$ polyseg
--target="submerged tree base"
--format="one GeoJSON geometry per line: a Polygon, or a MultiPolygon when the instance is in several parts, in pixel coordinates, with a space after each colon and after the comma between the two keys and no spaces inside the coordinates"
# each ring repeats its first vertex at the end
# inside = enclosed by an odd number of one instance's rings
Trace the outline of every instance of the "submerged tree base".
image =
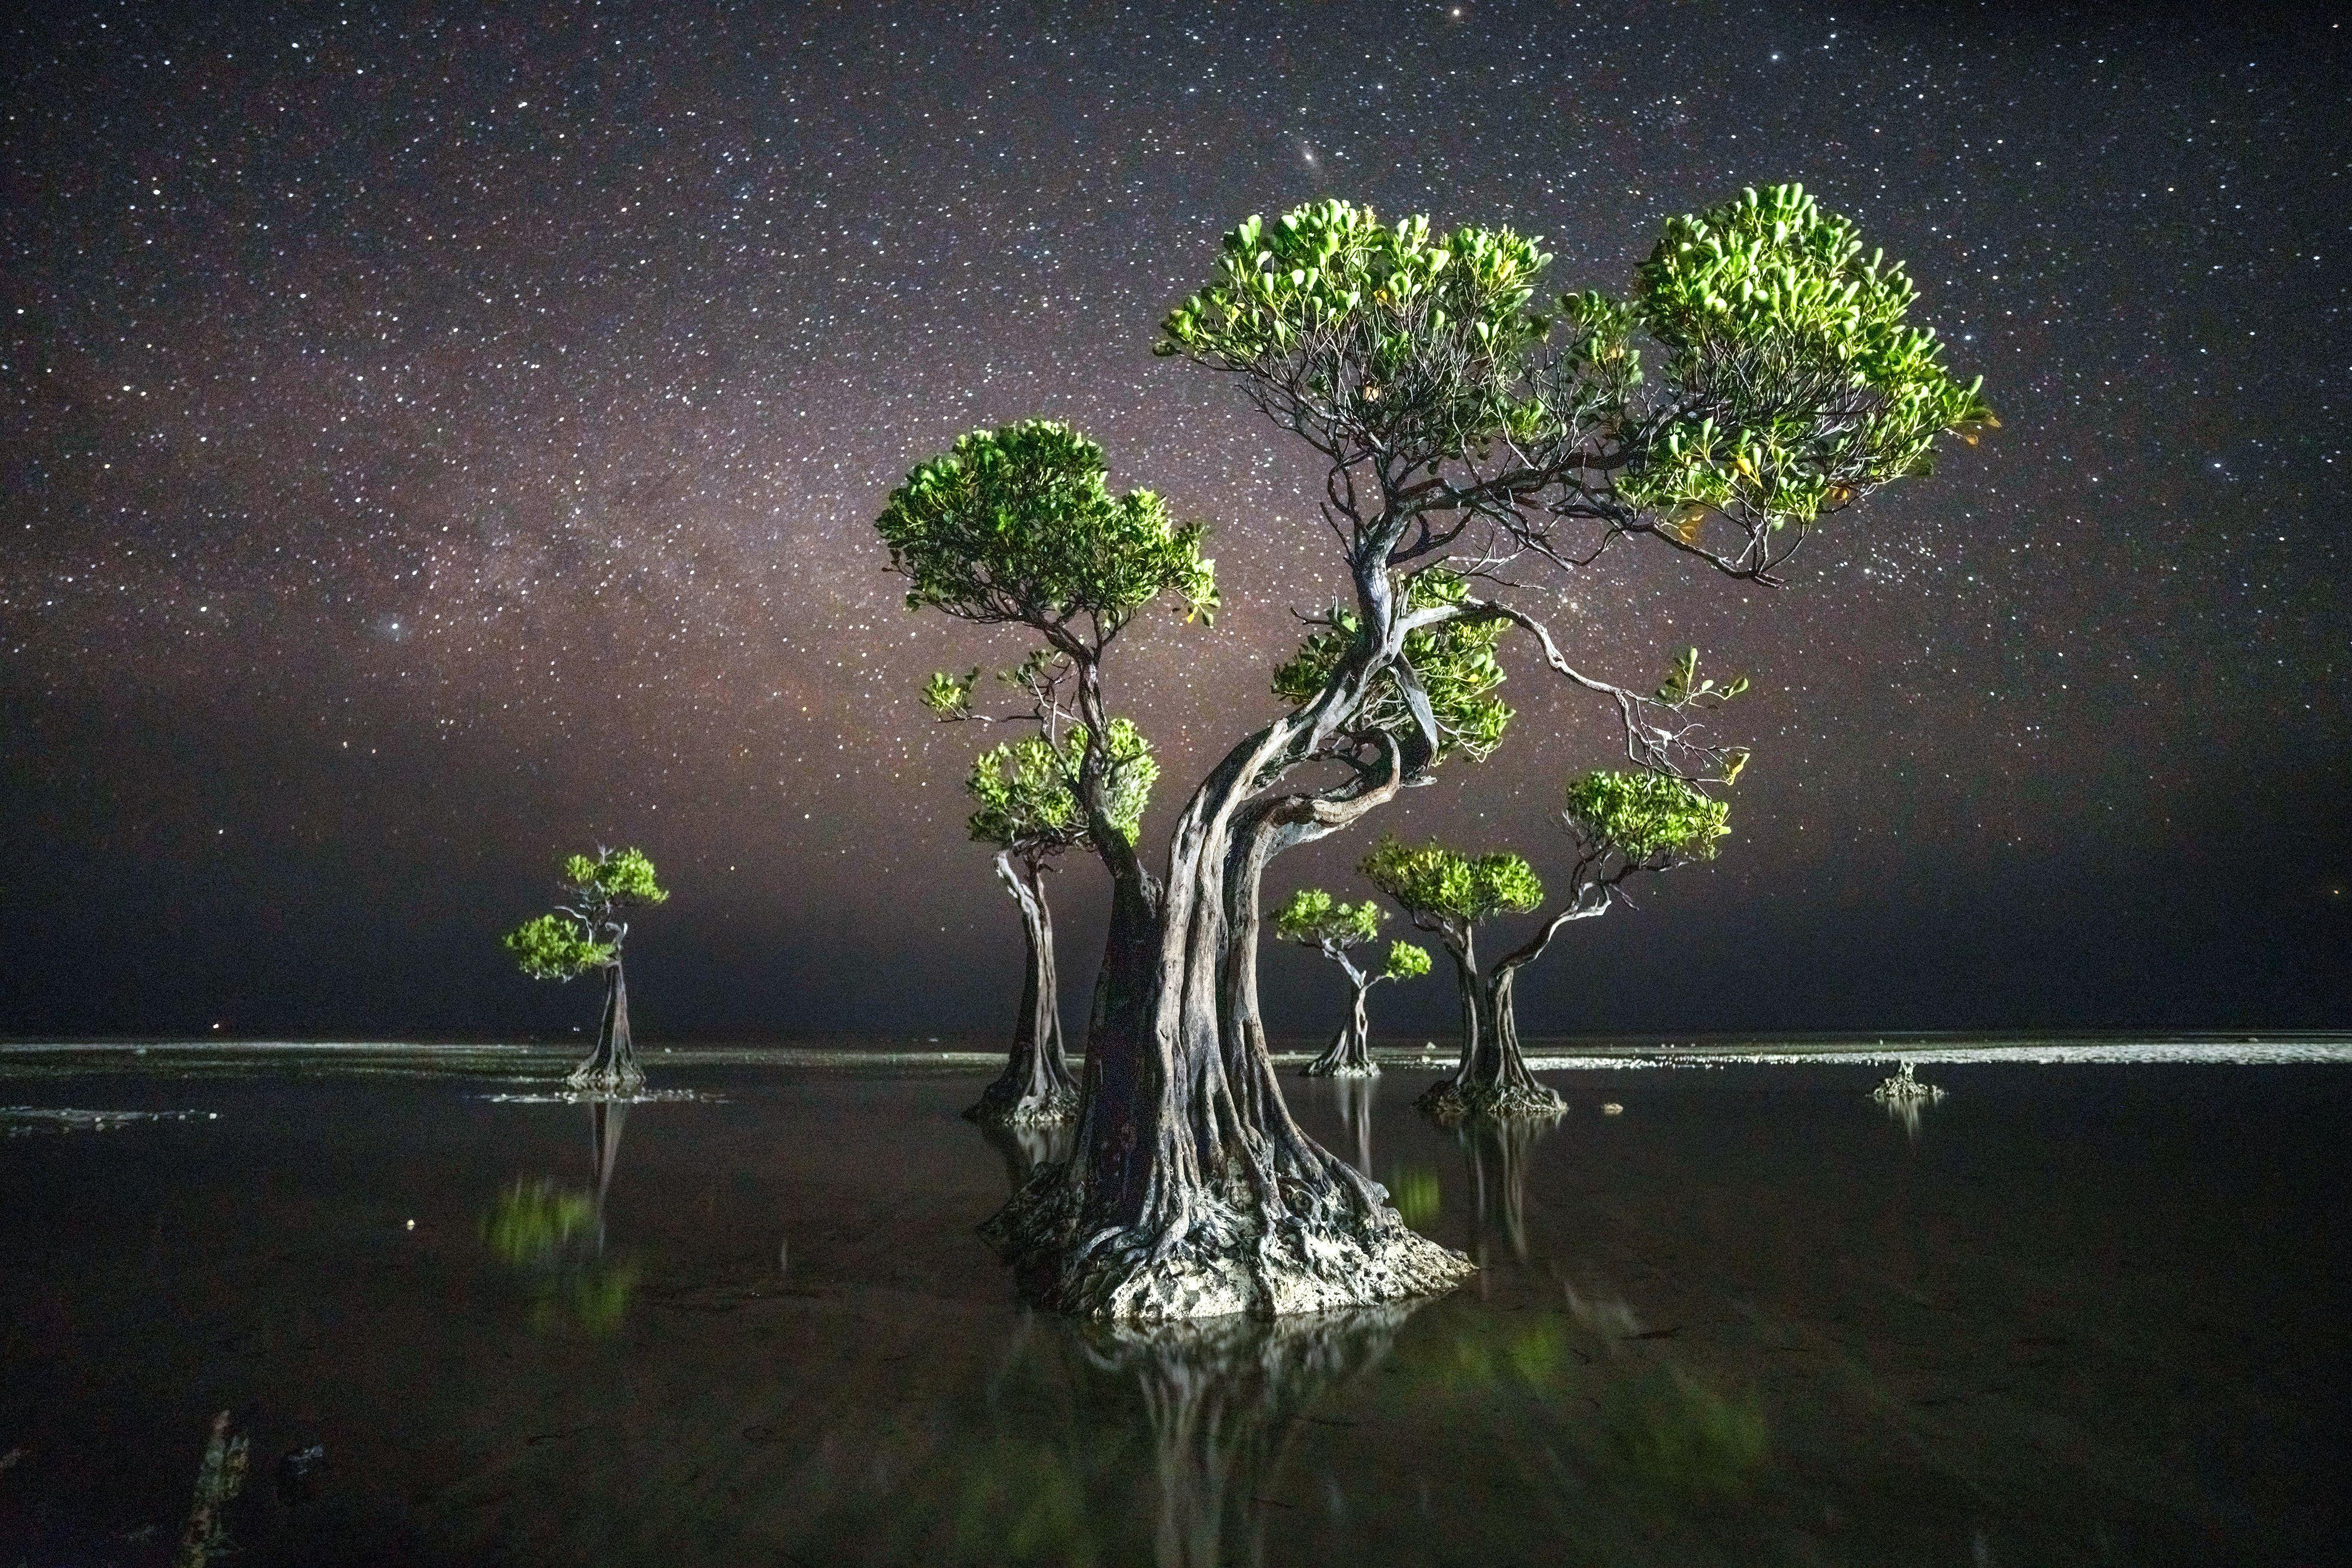
{"type": "Polygon", "coordinates": [[[1416,1233],[1385,1205],[1360,1214],[1345,1203],[1327,1200],[1269,1211],[1242,1182],[1224,1194],[1196,1193],[1178,1221],[1166,1226],[1118,1228],[1086,1238],[1078,1235],[1078,1190],[1065,1165],[1041,1168],[982,1232],[1016,1269],[1025,1293],[1042,1308],[1097,1321],[1131,1322],[1181,1322],[1243,1314],[1268,1318],[1396,1302],[1442,1293],[1462,1283],[1475,1269],[1467,1257],[1416,1233]]]}
{"type": "Polygon", "coordinates": [[[646,1082],[644,1073],[632,1062],[614,1067],[599,1065],[593,1061],[573,1071],[564,1081],[567,1087],[584,1094],[622,1098],[635,1096],[644,1090],[646,1082]]]}
{"type": "Polygon", "coordinates": [[[1368,1039],[1352,1029],[1343,1029],[1325,1050],[1303,1069],[1303,1075],[1310,1077],[1375,1077],[1381,1070],[1371,1057],[1368,1039]]]}
{"type": "Polygon", "coordinates": [[[1002,1082],[991,1085],[979,1101],[962,1113],[965,1118],[980,1124],[1010,1127],[1054,1125],[1075,1121],[1079,1110],[1079,1094],[1074,1087],[1056,1086],[1041,1093],[1001,1092],[1002,1082]]]}
{"type": "Polygon", "coordinates": [[[1417,1099],[1416,1107],[1437,1121],[1448,1124],[1475,1117],[1505,1119],[1553,1119],[1564,1113],[1567,1104],[1558,1093],[1538,1083],[1517,1084],[1507,1082],[1464,1086],[1449,1079],[1433,1085],[1417,1099]]]}

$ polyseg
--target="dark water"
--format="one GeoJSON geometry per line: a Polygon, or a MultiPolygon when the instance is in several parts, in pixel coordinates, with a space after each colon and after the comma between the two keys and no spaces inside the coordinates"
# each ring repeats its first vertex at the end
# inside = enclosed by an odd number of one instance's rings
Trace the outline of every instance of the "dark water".
{"type": "Polygon", "coordinates": [[[292,1073],[0,1078],[6,1103],[217,1111],[214,1119],[0,1138],[0,1564],[167,1561],[215,1411],[251,1434],[253,1478],[226,1517],[244,1563],[2282,1563],[2345,1561],[2347,1249],[2346,1067],[1946,1065],[1922,1072],[1952,1091],[1908,1132],[1867,1097],[1884,1068],[1834,1064],[1551,1073],[1573,1108],[1557,1127],[1512,1138],[1446,1134],[1410,1110],[1426,1071],[1391,1067],[1364,1120],[1343,1085],[1297,1083],[1293,1099],[1312,1132],[1370,1163],[1420,1225],[1485,1265],[1472,1288],[1412,1311],[1120,1337],[1024,1312],[975,1234],[1024,1155],[957,1119],[982,1080],[974,1071],[672,1068],[659,1081],[724,1099],[633,1105],[618,1125],[580,1104],[493,1103],[484,1079],[292,1073]],[[277,1495],[278,1457],[316,1442],[329,1467],[308,1501],[277,1495]]]}

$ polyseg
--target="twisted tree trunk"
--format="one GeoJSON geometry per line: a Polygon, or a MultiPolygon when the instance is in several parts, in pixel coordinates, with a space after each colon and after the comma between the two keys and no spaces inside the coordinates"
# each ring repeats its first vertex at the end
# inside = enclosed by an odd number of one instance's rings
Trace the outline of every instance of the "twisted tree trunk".
{"type": "Polygon", "coordinates": [[[1376,977],[1360,969],[1340,954],[1339,958],[1350,981],[1352,995],[1350,1016],[1328,1047],[1303,1071],[1307,1076],[1334,1076],[1364,1077],[1377,1075],[1380,1070],[1370,1052],[1367,997],[1376,977]]]}
{"type": "Polygon", "coordinates": [[[1566,1108],[1559,1095],[1534,1078],[1527,1066],[1515,1025],[1514,984],[1517,970],[1539,952],[1546,936],[1497,962],[1491,974],[1481,975],[1476,960],[1474,934],[1467,927],[1445,934],[1445,946],[1454,958],[1462,1009],[1462,1048],[1455,1073],[1427,1089],[1415,1103],[1438,1120],[1449,1123],[1469,1116],[1554,1118],[1566,1108]]]}
{"type": "Polygon", "coordinates": [[[1032,864],[1025,874],[1008,851],[996,855],[996,873],[1020,907],[1026,946],[1027,967],[1013,1043],[1004,1070],[964,1114],[972,1120],[1007,1125],[1051,1124],[1074,1118],[1078,1109],[1077,1085],[1066,1062],[1050,909],[1039,868],[1032,864]]]}
{"type": "Polygon", "coordinates": [[[625,983],[621,962],[616,958],[607,968],[606,995],[594,1051],[567,1077],[566,1083],[574,1090],[604,1094],[633,1094],[644,1087],[646,1080],[635,1056],[628,1019],[625,983]]]}
{"type": "MultiPolygon", "coordinates": [[[[1078,780],[1095,848],[1113,879],[1113,900],[1095,1026],[1089,1037],[1076,1155],[1066,1163],[1043,1169],[985,1228],[1043,1305],[1100,1319],[1169,1320],[1244,1312],[1268,1316],[1400,1300],[1450,1289],[1471,1270],[1466,1258],[1414,1233],[1387,1202],[1386,1191],[1305,1135],[1284,1103],[1257,1016],[1255,973],[1258,882],[1265,862],[1285,843],[1334,830],[1392,794],[1403,779],[1403,758],[1393,742],[1384,747],[1389,774],[1328,793],[1256,800],[1286,774],[1328,748],[1402,646],[1386,562],[1395,529],[1370,541],[1353,569],[1366,637],[1315,699],[1238,743],[1193,792],[1171,833],[1164,883],[1149,875],[1104,805],[1102,754],[1090,746],[1078,780]]],[[[1109,732],[1095,654],[1073,642],[1063,647],[1076,661],[1080,715],[1094,736],[1109,732]]]]}
{"type": "Polygon", "coordinates": [[[1164,888],[1113,860],[1114,894],[1096,1030],[1089,1041],[1076,1156],[1043,1171],[987,1227],[1045,1305],[1104,1319],[1181,1319],[1241,1312],[1271,1315],[1402,1299],[1449,1288],[1467,1273],[1467,1260],[1407,1228],[1380,1187],[1304,1134],[1283,1101],[1255,1009],[1255,875],[1286,826],[1318,822],[1335,809],[1317,797],[1296,797],[1263,812],[1246,810],[1249,786],[1279,769],[1313,730],[1306,713],[1289,716],[1235,748],[1194,794],[1173,831],[1164,888]],[[1250,961],[1232,961],[1246,934],[1250,961]]]}

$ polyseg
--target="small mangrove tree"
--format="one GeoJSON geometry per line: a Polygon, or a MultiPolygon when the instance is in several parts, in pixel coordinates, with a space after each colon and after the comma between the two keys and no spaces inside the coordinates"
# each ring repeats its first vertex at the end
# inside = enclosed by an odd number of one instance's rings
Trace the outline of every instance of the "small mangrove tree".
{"type": "Polygon", "coordinates": [[[1406,910],[1417,925],[1437,933],[1453,956],[1462,997],[1462,1042],[1455,1073],[1425,1092],[1417,1103],[1444,1121],[1469,1115],[1553,1115],[1561,1108],[1559,1097],[1528,1071],[1517,1026],[1516,986],[1519,972],[1544,956],[1560,932],[1572,922],[1599,916],[1622,899],[1628,879],[1712,855],[1727,831],[1727,806],[1679,778],[1633,770],[1591,770],[1570,781],[1559,820],[1576,847],[1563,897],[1547,910],[1534,934],[1480,970],[1475,949],[1475,925],[1496,915],[1534,911],[1544,905],[1543,886],[1525,860],[1512,853],[1469,858],[1433,843],[1416,848],[1386,840],[1363,864],[1364,874],[1406,910]]]}
{"type": "Polygon", "coordinates": [[[558,905],[506,934],[501,942],[531,978],[566,982],[594,972],[605,977],[604,1000],[594,1049],[566,1079],[571,1087],[589,1093],[628,1094],[642,1090],[646,1078],[634,1055],[622,954],[629,930],[626,912],[667,902],[669,893],[658,885],[654,863],[638,849],[600,850],[593,856],[573,854],[565,861],[558,905]]]}
{"type": "Polygon", "coordinates": [[[1380,1071],[1370,1054],[1367,1000],[1370,988],[1378,983],[1421,977],[1430,973],[1431,962],[1427,950],[1412,943],[1393,941],[1381,965],[1358,964],[1352,951],[1375,941],[1386,913],[1369,899],[1351,905],[1339,902],[1323,889],[1300,889],[1274,915],[1275,930],[1280,939],[1310,948],[1340,967],[1351,988],[1350,1014],[1324,1051],[1303,1070],[1307,1076],[1370,1077],[1380,1071]]]}
{"type": "MultiPolygon", "coordinates": [[[[1055,934],[1045,879],[1056,856],[1087,845],[1091,829],[1073,788],[1087,737],[1083,727],[1056,734],[1049,719],[1057,706],[1040,691],[1047,720],[1041,732],[992,747],[974,760],[964,787],[974,806],[967,829],[973,841],[996,848],[995,873],[1020,910],[1026,952],[1024,979],[1006,1068],[965,1113],[972,1120],[1008,1125],[1057,1123],[1076,1117],[1078,1084],[1067,1065],[1060,1009],[1055,934]]],[[[1147,743],[1130,721],[1113,719],[1107,753],[1111,777],[1108,792],[1110,826],[1133,842],[1159,768],[1147,743]]],[[[951,714],[969,714],[969,676],[962,686],[933,685],[929,699],[951,714]]],[[[1033,669],[1025,678],[1043,682],[1046,675],[1033,669]]]]}

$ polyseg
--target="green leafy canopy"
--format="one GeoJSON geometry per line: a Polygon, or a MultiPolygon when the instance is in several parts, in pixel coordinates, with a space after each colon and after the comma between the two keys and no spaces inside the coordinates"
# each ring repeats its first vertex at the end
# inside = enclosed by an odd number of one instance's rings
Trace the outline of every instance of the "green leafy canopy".
{"type": "Polygon", "coordinates": [[[639,850],[629,848],[568,856],[563,865],[562,906],[528,921],[501,936],[501,944],[514,956],[521,971],[533,978],[564,981],[618,963],[625,927],[617,917],[625,909],[665,904],[670,894],[659,885],[653,862],[639,850]]]}
{"type": "Polygon", "coordinates": [[[1426,216],[1388,225],[1368,208],[1331,199],[1295,209],[1271,223],[1254,215],[1225,236],[1212,282],[1176,306],[1164,319],[1155,353],[1184,355],[1225,371],[1279,373],[1309,414],[1309,439],[1329,451],[1353,429],[1380,428],[1390,450],[1453,457],[1504,435],[1531,437],[1544,420],[1544,408],[1523,394],[1523,361],[1549,331],[1549,321],[1528,309],[1536,282],[1549,260],[1531,240],[1504,227],[1433,231],[1426,216]]]}
{"type": "MultiPolygon", "coordinates": [[[[1948,371],[1933,331],[1909,323],[1916,291],[1899,264],[1864,250],[1857,229],[1795,184],[1783,183],[1671,221],[1623,299],[1590,290],[1560,296],[1550,316],[1533,308],[1547,257],[1533,241],[1503,227],[1434,232],[1424,216],[1386,224],[1369,209],[1333,200],[1298,207],[1271,222],[1254,216],[1226,235],[1211,281],[1168,313],[1154,350],[1246,376],[1260,404],[1344,467],[1369,455],[1430,473],[1503,454],[1511,477],[1486,502],[1522,506],[1541,491],[1592,504],[1578,511],[1694,547],[1709,515],[1730,517],[1749,538],[1811,523],[1892,479],[1927,472],[1936,438],[1995,423],[1979,387],[1948,371]],[[1640,340],[1658,350],[1655,380],[1644,381],[1640,340]]],[[[1720,563],[1760,572],[1780,557],[1752,546],[1720,563]]],[[[1493,476],[1456,471],[1450,483],[1475,491],[1493,476]]]]}
{"type": "Polygon", "coordinates": [[[1663,854],[1711,859],[1720,840],[1728,835],[1728,803],[1712,798],[1685,780],[1663,774],[1631,770],[1591,770],[1573,778],[1566,788],[1565,819],[1589,852],[1613,853],[1637,862],[1663,854]]]}
{"type": "MultiPolygon", "coordinates": [[[[1457,752],[1480,761],[1494,752],[1514,714],[1495,694],[1507,678],[1495,654],[1507,623],[1496,618],[1465,618],[1407,632],[1403,645],[1404,660],[1420,680],[1435,719],[1439,744],[1433,762],[1457,752]]],[[[1363,636],[1361,616],[1352,608],[1333,606],[1326,626],[1305,639],[1293,657],[1276,669],[1272,685],[1275,695],[1296,706],[1312,700],[1363,636]]],[[[1363,731],[1381,730],[1403,738],[1418,728],[1392,666],[1380,673],[1356,720],[1363,731]]],[[[1406,579],[1401,598],[1405,613],[1458,604],[1469,596],[1468,582],[1454,571],[1431,568],[1406,579]]]]}
{"type": "MultiPolygon", "coordinates": [[[[976,758],[964,786],[976,806],[967,823],[973,841],[1003,848],[1051,853],[1085,843],[1089,830],[1075,789],[1090,734],[1085,726],[1073,726],[1062,735],[1059,746],[1045,736],[1033,736],[991,747],[976,758]]],[[[1160,768],[1148,742],[1130,720],[1115,717],[1108,727],[1103,761],[1105,768],[1104,806],[1111,823],[1128,842],[1134,843],[1160,768]]]]}
{"type": "Polygon", "coordinates": [[[1325,889],[1308,888],[1297,890],[1273,915],[1276,933],[1282,939],[1310,946],[1333,946],[1346,949],[1374,939],[1386,915],[1373,901],[1366,900],[1351,904],[1338,900],[1325,889]]]}
{"type": "Polygon", "coordinates": [[[1100,446],[1059,423],[1034,419],[963,436],[949,453],[919,465],[891,496],[877,524],[895,570],[909,580],[906,602],[982,622],[1021,622],[1051,632],[1077,617],[1091,618],[1106,636],[1161,593],[1173,594],[1190,614],[1210,614],[1218,605],[1213,562],[1202,555],[1204,526],[1173,524],[1161,499],[1147,490],[1113,496],[1100,446]]]}
{"type": "Polygon", "coordinates": [[[567,893],[575,897],[599,898],[614,906],[656,905],[667,902],[670,894],[658,885],[654,863],[635,847],[615,851],[601,851],[593,857],[577,854],[568,857],[563,869],[567,893]]]}
{"type": "Polygon", "coordinates": [[[1426,949],[1415,944],[1399,940],[1391,943],[1381,971],[1382,977],[1392,980],[1403,980],[1424,977],[1431,971],[1432,960],[1426,949]]]}
{"type": "Polygon", "coordinates": [[[1874,250],[1867,256],[1852,222],[1824,210],[1798,184],[1755,189],[1704,213],[1675,219],[1637,276],[1634,314],[1665,354],[1664,379],[1681,393],[1671,413],[1651,430],[1643,460],[1618,483],[1625,498],[1660,509],[1725,510],[1803,526],[1870,487],[1927,471],[1934,439],[1949,429],[1973,443],[1976,427],[1994,423],[1979,380],[1961,383],[1944,368],[1936,334],[1907,320],[1916,293],[1900,264],[1874,250]]]}
{"type": "Polygon", "coordinates": [[[1361,873],[1412,916],[1475,924],[1504,913],[1525,913],[1539,906],[1543,898],[1542,883],[1524,857],[1506,852],[1472,857],[1433,841],[1412,846],[1391,835],[1384,837],[1359,868],[1361,873]]]}
{"type": "MultiPolygon", "coordinates": [[[[1316,949],[1345,951],[1374,940],[1387,914],[1370,898],[1349,905],[1321,888],[1299,889],[1272,915],[1276,932],[1280,938],[1316,949]]],[[[1407,941],[1392,941],[1374,978],[1395,981],[1418,977],[1428,974],[1432,964],[1427,950],[1407,941]]]]}
{"type": "Polygon", "coordinates": [[[592,940],[578,921],[567,915],[551,913],[535,917],[503,936],[502,944],[515,957],[523,973],[532,978],[563,981],[610,965],[618,953],[615,945],[592,940]]]}

